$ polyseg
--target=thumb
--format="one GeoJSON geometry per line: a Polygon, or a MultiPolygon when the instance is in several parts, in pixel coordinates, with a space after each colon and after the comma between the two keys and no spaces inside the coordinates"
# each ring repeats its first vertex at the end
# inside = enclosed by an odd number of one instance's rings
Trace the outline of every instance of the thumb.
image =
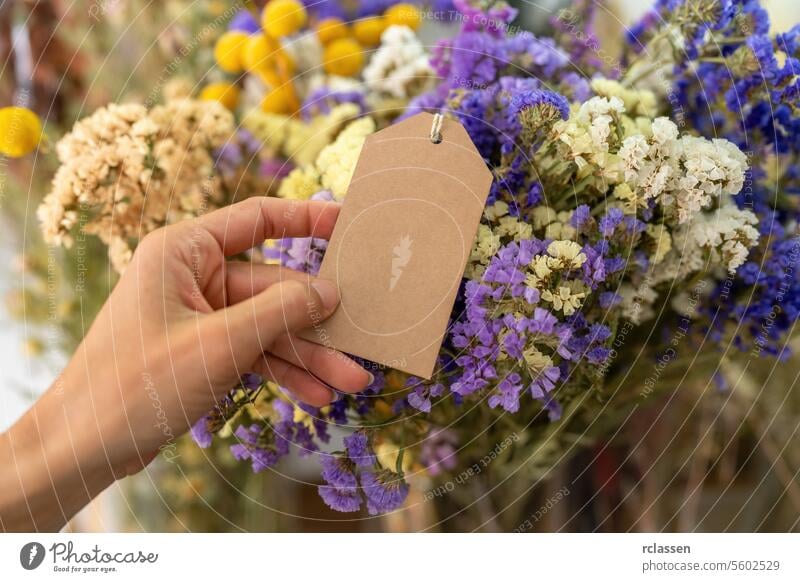
{"type": "Polygon", "coordinates": [[[328,280],[309,277],[307,281],[288,280],[272,285],[265,290],[247,300],[213,313],[206,320],[203,326],[204,344],[225,346],[232,351],[234,365],[239,370],[246,370],[279,336],[311,327],[331,315],[339,302],[338,292],[334,283],[328,280]]]}

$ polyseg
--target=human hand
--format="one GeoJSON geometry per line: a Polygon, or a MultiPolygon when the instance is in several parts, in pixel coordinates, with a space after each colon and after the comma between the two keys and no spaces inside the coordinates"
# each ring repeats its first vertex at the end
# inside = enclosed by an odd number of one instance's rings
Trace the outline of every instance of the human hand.
{"type": "MultiPolygon", "coordinates": [[[[372,375],[342,354],[292,335],[331,315],[339,301],[334,284],[277,266],[226,260],[270,238],[310,236],[329,238],[340,209],[336,203],[292,201],[255,197],[195,219],[159,229],[143,239],[129,265],[80,346],[55,384],[5,436],[0,446],[0,463],[10,454],[27,499],[34,490],[46,501],[58,501],[62,513],[43,525],[63,524],[75,511],[116,478],[135,472],[154,458],[161,446],[186,430],[236,384],[243,373],[254,372],[289,388],[298,399],[318,407],[335,400],[335,391],[356,392],[368,387],[372,375]],[[89,484],[81,492],[59,490],[59,476],[64,484],[80,478],[89,484]],[[51,487],[47,474],[56,477],[51,487]]],[[[8,495],[0,492],[0,514],[4,528],[9,527],[8,495]]],[[[41,521],[33,509],[28,512],[35,528],[41,521]]]]}

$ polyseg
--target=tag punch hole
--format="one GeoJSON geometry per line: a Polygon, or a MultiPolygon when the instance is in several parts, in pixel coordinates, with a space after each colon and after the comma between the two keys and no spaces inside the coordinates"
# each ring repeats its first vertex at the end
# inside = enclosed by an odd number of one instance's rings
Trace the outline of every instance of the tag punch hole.
{"type": "Polygon", "coordinates": [[[433,118],[430,134],[430,141],[435,144],[438,144],[442,142],[442,136],[441,131],[444,119],[442,113],[436,113],[433,118]]]}

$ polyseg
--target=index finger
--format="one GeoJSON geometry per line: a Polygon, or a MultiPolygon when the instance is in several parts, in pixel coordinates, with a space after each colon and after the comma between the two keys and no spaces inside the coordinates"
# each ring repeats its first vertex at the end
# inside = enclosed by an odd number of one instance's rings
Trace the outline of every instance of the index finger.
{"type": "Polygon", "coordinates": [[[330,238],[341,206],[336,202],[291,200],[258,196],[217,210],[197,218],[197,224],[210,233],[217,241],[226,256],[237,254],[260,244],[267,239],[293,237],[312,237],[326,239],[330,238]]]}

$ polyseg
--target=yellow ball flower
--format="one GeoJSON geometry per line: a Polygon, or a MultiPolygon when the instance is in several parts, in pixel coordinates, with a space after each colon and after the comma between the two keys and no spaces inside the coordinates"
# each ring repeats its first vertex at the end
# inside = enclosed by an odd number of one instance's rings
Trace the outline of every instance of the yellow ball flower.
{"type": "Polygon", "coordinates": [[[319,40],[324,46],[331,42],[348,36],[348,27],[340,18],[332,17],[320,21],[316,29],[319,40]]]}
{"type": "Polygon", "coordinates": [[[378,45],[382,34],[387,27],[387,21],[381,17],[370,17],[356,21],[353,25],[353,33],[357,41],[365,46],[374,46],[378,45]]]}
{"type": "Polygon", "coordinates": [[[242,50],[242,65],[248,71],[252,72],[269,66],[279,48],[278,43],[273,39],[263,34],[257,34],[249,37],[242,50]]]}
{"type": "Polygon", "coordinates": [[[234,74],[239,73],[243,70],[242,57],[243,49],[248,39],[248,35],[242,32],[236,31],[229,31],[220,36],[215,45],[214,52],[214,57],[218,65],[223,71],[234,74]]]}
{"type": "Polygon", "coordinates": [[[12,106],[0,109],[0,154],[12,157],[21,157],[30,153],[38,146],[42,136],[42,127],[38,116],[33,112],[25,108],[12,106]]]}
{"type": "Polygon", "coordinates": [[[234,110],[238,104],[240,92],[239,88],[235,85],[222,82],[217,83],[212,83],[203,88],[199,96],[200,100],[213,101],[217,101],[230,110],[234,110]]]}
{"type": "Polygon", "coordinates": [[[334,41],[325,48],[323,56],[323,62],[325,71],[330,74],[342,76],[354,76],[360,72],[365,60],[362,46],[354,40],[349,38],[345,38],[334,41]]]}
{"type": "Polygon", "coordinates": [[[288,114],[292,112],[292,104],[294,100],[294,89],[290,82],[282,85],[276,86],[268,91],[261,102],[261,110],[267,113],[282,114],[288,114]]]}
{"type": "Polygon", "coordinates": [[[389,26],[396,25],[406,26],[415,31],[420,26],[421,20],[420,10],[414,5],[406,3],[399,3],[389,8],[384,14],[384,16],[389,26]]]}
{"type": "Polygon", "coordinates": [[[267,34],[275,38],[279,38],[293,34],[299,31],[307,23],[307,13],[303,4],[297,0],[271,0],[265,7],[262,14],[262,27],[267,34]]]}
{"type": "Polygon", "coordinates": [[[257,71],[258,76],[262,79],[267,86],[271,87],[275,87],[282,84],[281,79],[277,72],[273,70],[269,69],[264,69],[257,71]]]}

